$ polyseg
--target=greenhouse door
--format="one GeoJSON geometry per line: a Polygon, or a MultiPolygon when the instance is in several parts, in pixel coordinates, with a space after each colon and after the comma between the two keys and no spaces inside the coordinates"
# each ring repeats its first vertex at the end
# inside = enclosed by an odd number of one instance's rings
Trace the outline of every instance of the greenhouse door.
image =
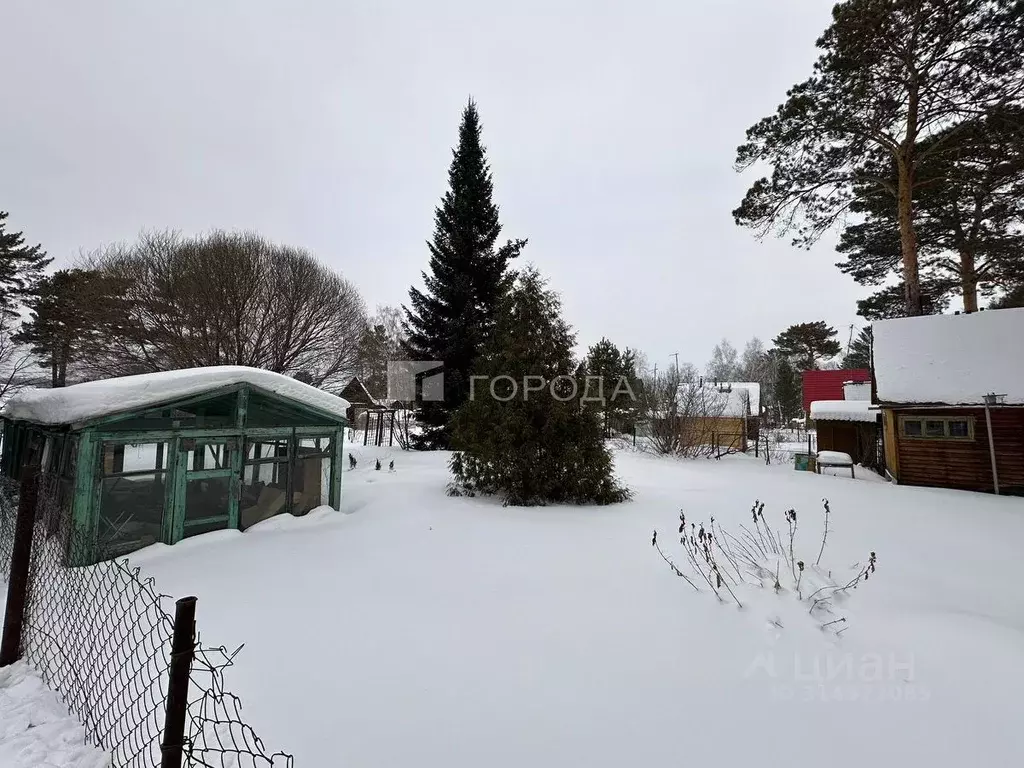
{"type": "Polygon", "coordinates": [[[238,479],[236,441],[231,438],[207,438],[180,441],[176,467],[176,516],[174,541],[211,531],[237,527],[238,479]]]}

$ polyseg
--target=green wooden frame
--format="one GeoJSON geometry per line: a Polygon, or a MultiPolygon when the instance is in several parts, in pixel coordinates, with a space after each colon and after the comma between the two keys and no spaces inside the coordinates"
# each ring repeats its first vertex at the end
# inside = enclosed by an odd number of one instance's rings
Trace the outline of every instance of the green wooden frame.
{"type": "MultiPolygon", "coordinates": [[[[344,440],[348,420],[250,385],[238,384],[209,390],[195,396],[126,411],[87,422],[64,426],[38,425],[23,421],[3,420],[4,449],[0,469],[11,477],[19,475],[24,451],[32,432],[78,438],[78,449],[71,507],[72,545],[69,557],[72,564],[81,565],[96,562],[103,486],[103,445],[165,443],[167,469],[152,468],[154,472],[165,472],[164,501],[159,540],[170,545],[182,539],[186,530],[186,492],[188,480],[207,478],[230,478],[226,528],[240,528],[240,501],[247,441],[288,440],[287,511],[292,509],[293,495],[291,491],[300,440],[327,436],[334,439],[330,460],[328,503],[335,508],[341,508],[344,440]],[[235,414],[228,425],[204,427],[182,427],[177,423],[154,419],[154,428],[139,428],[138,423],[145,415],[213,400],[235,394],[235,414]],[[202,445],[231,442],[236,445],[230,452],[230,466],[218,469],[197,469],[187,466],[186,440],[202,445]],[[247,426],[256,406],[252,401],[253,394],[260,398],[263,417],[278,415],[293,420],[308,420],[309,425],[247,426]],[[133,421],[132,428],[119,429],[117,424],[133,421]],[[279,402],[280,410],[267,406],[279,402]]],[[[187,521],[189,525],[225,519],[218,516],[187,521]]]]}

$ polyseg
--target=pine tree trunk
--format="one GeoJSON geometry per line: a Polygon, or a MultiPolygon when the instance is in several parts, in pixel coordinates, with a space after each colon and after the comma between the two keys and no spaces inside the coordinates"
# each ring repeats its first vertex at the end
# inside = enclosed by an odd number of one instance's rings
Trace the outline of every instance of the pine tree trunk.
{"type": "Polygon", "coordinates": [[[905,296],[905,310],[907,316],[918,316],[923,314],[918,261],[918,247],[916,233],[914,228],[912,192],[914,178],[912,162],[912,147],[899,162],[898,216],[900,234],[905,296]]]}
{"type": "MultiPolygon", "coordinates": [[[[918,134],[920,83],[916,73],[912,71],[908,85],[908,107],[905,136],[897,157],[898,179],[898,219],[900,234],[905,296],[905,309],[907,316],[919,316],[924,313],[920,287],[918,256],[918,246],[913,217],[913,193],[915,178],[915,147],[918,134]]],[[[913,38],[916,45],[916,33],[913,38]]]]}
{"type": "Polygon", "coordinates": [[[977,292],[978,278],[976,270],[975,257],[972,251],[965,249],[960,251],[960,274],[963,299],[963,305],[965,312],[974,312],[978,310],[978,301],[977,292]]]}

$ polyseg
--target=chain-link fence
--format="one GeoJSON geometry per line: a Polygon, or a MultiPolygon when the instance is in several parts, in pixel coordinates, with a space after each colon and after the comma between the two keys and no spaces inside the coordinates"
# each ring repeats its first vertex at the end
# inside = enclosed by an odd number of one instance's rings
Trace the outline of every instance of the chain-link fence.
{"type": "Polygon", "coordinates": [[[21,588],[11,565],[28,554],[27,581],[23,604],[19,652],[63,698],[70,711],[82,721],[88,741],[110,752],[114,768],[138,768],[175,764],[213,768],[255,768],[293,766],[292,757],[283,753],[268,753],[252,728],[242,721],[240,699],[225,690],[223,674],[235,658],[223,648],[208,648],[197,642],[190,618],[182,652],[171,654],[176,619],[166,610],[172,599],[158,592],[152,579],[144,577],[124,559],[77,567],[68,566],[68,553],[75,548],[69,516],[69,487],[52,478],[32,478],[19,488],[8,481],[0,482],[0,575],[14,591],[21,588]],[[182,701],[182,719],[176,738],[170,735],[168,698],[182,701]],[[184,672],[170,692],[172,655],[184,672]],[[21,540],[17,538],[19,494],[24,496],[21,540]],[[23,530],[27,519],[32,530],[23,530]]]}

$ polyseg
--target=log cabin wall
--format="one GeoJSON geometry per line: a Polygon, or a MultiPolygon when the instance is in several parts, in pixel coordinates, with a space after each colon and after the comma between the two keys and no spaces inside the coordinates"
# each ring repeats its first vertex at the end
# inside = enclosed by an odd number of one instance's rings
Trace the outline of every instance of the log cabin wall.
{"type": "MultiPolygon", "coordinates": [[[[993,491],[993,483],[985,413],[984,408],[959,408],[907,409],[886,409],[886,443],[895,445],[896,473],[899,484],[943,487],[979,491],[993,491]],[[929,418],[971,418],[973,435],[972,439],[933,439],[921,437],[907,437],[902,426],[905,419],[929,418]]],[[[1001,493],[1024,494],[1024,407],[995,407],[990,410],[1001,493]]]]}

